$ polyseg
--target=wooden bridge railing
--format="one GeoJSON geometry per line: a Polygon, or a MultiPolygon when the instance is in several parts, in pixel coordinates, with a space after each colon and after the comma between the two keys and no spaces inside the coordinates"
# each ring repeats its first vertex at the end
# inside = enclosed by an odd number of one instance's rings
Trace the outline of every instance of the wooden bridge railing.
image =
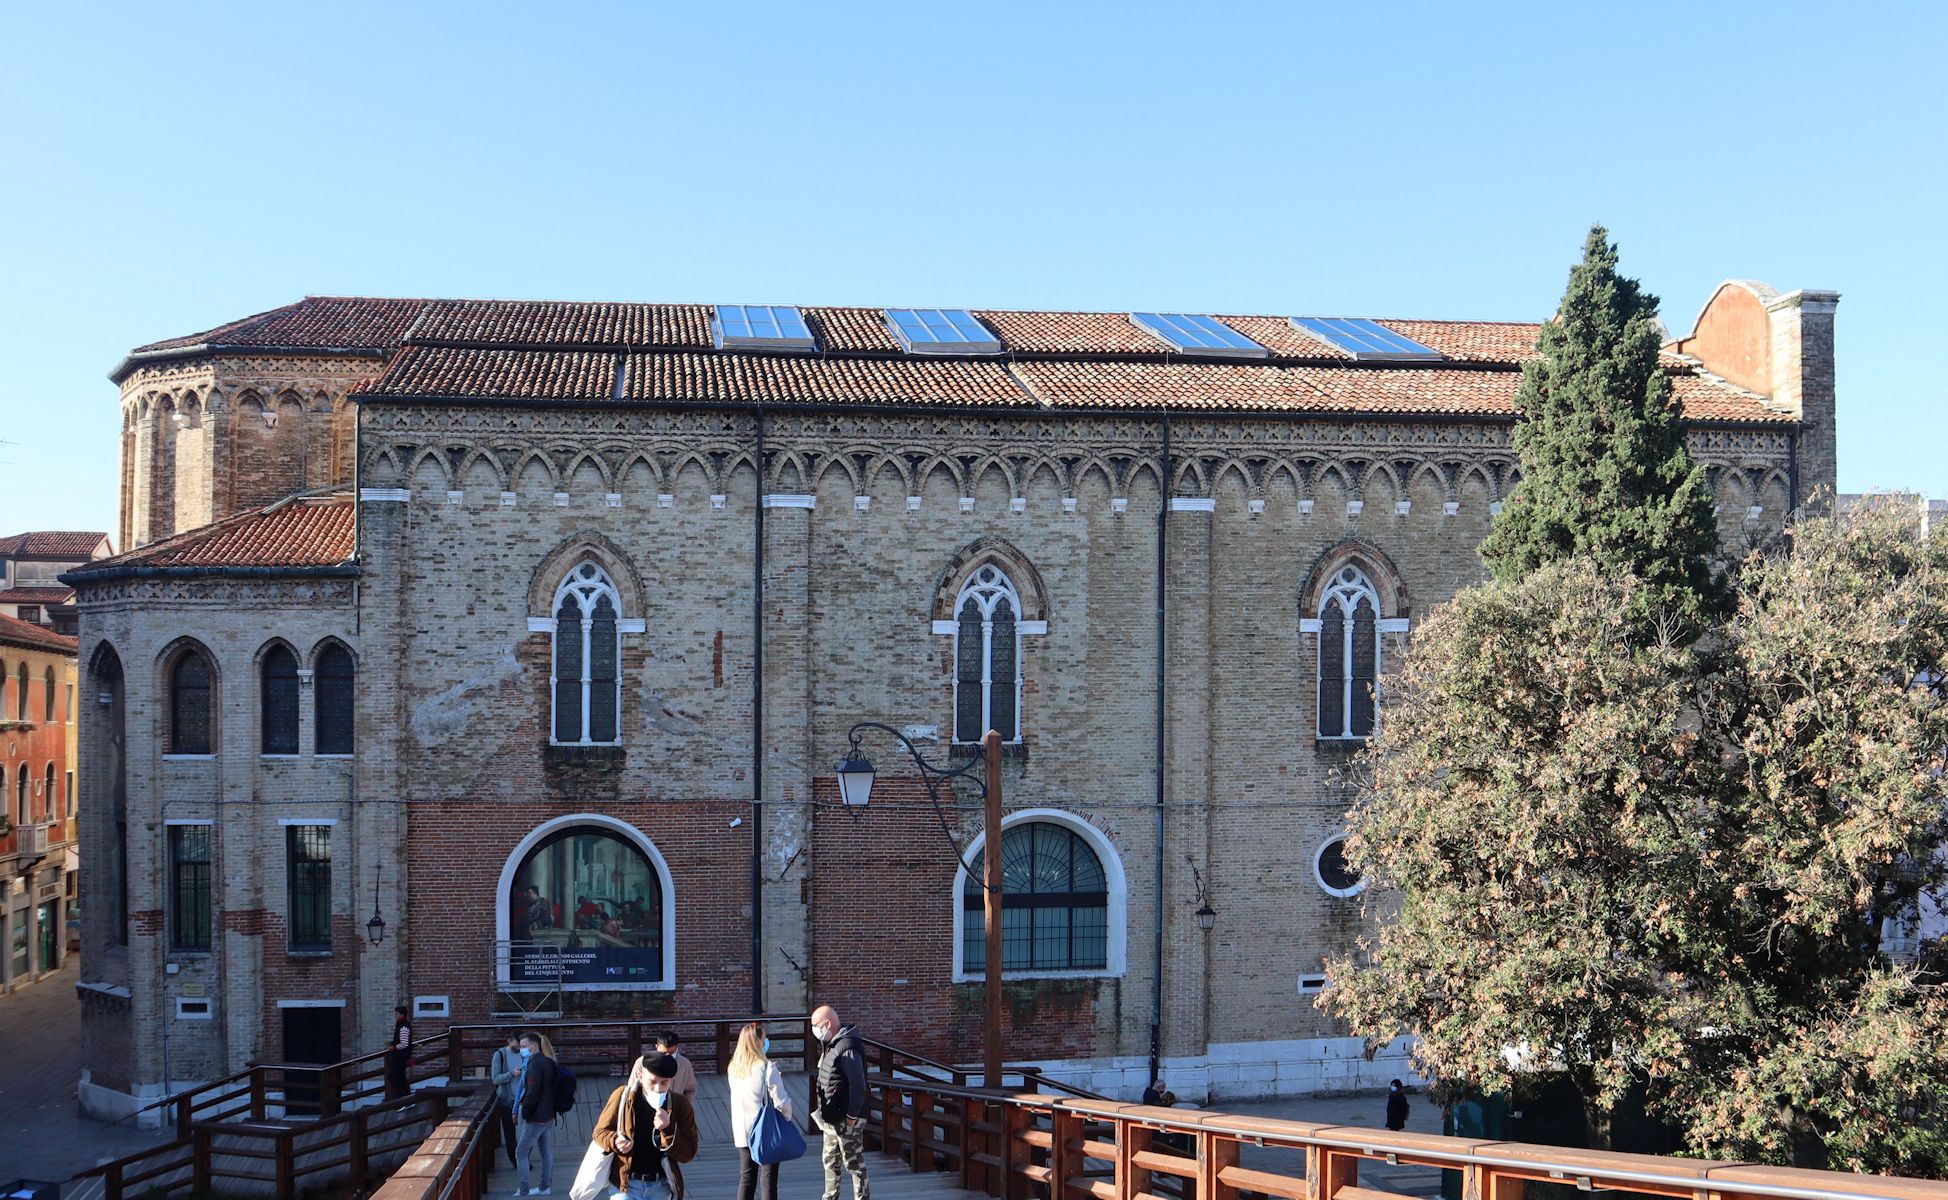
{"type": "Polygon", "coordinates": [[[1170,1196],[1191,1200],[1395,1200],[1395,1194],[1359,1183],[1361,1163],[1408,1164],[1460,1172],[1464,1200],[1521,1200],[1529,1182],[1688,1200],[1948,1200],[1948,1183],[1684,1158],[1635,1155],[1329,1125],[1032,1093],[1008,1093],[877,1075],[873,1082],[883,1091],[867,1140],[877,1148],[904,1160],[912,1171],[956,1171],[961,1187],[1004,1200],[1149,1200],[1170,1196]],[[1288,1170],[1248,1168],[1240,1163],[1246,1146],[1287,1151],[1288,1170]]]}
{"type": "Polygon", "coordinates": [[[390,1100],[295,1124],[256,1119],[194,1120],[187,1137],[150,1151],[109,1162],[82,1174],[103,1176],[105,1200],[139,1197],[205,1196],[268,1189],[280,1197],[293,1196],[312,1185],[362,1192],[372,1179],[423,1149],[429,1123],[435,1133],[456,1114],[491,1126],[492,1089],[478,1086],[470,1088],[422,1088],[401,1099],[390,1100]]]}

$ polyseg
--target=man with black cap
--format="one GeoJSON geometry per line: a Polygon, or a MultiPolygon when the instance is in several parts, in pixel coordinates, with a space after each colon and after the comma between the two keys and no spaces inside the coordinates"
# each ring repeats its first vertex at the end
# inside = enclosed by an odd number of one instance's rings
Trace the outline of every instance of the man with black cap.
{"type": "Polygon", "coordinates": [[[609,1097],[595,1126],[592,1141],[614,1156],[609,1179],[616,1197],[632,1200],[683,1200],[684,1186],[680,1164],[693,1160],[698,1148],[699,1138],[693,1107],[687,1098],[673,1090],[678,1064],[668,1055],[653,1053],[645,1055],[633,1066],[629,1080],[609,1097]]]}

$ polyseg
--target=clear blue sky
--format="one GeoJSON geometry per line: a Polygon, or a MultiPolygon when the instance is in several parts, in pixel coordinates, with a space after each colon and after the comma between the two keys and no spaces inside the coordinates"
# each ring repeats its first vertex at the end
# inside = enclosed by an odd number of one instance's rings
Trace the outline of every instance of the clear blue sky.
{"type": "Polygon", "coordinates": [[[833,3],[60,5],[13,1],[0,24],[0,112],[0,528],[115,528],[117,391],[104,377],[127,348],[317,294],[1053,307],[1533,319],[1549,314],[1591,221],[1604,221],[1679,331],[1724,277],[1839,290],[1840,485],[1948,492],[1948,419],[1941,354],[1948,167],[1942,84],[1948,25],[1942,4],[1321,5],[833,3]]]}

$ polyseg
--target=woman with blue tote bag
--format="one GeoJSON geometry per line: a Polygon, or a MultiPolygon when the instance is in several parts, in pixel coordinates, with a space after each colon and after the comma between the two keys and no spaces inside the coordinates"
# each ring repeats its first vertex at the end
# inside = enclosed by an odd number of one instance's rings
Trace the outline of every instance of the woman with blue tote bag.
{"type": "Polygon", "coordinates": [[[741,1150],[738,1200],[776,1200],[779,1163],[801,1156],[805,1150],[803,1138],[792,1121],[792,1109],[779,1066],[768,1058],[769,1040],[756,1022],[744,1026],[727,1072],[732,1135],[735,1145],[741,1150]]]}

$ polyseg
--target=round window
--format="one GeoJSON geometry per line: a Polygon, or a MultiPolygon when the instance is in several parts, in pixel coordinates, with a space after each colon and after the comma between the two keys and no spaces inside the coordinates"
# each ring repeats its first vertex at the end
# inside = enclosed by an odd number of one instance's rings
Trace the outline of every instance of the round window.
{"type": "Polygon", "coordinates": [[[1349,863],[1345,837],[1335,837],[1323,844],[1316,853],[1314,863],[1315,876],[1322,889],[1334,897],[1347,898],[1360,894],[1365,885],[1364,877],[1349,863]]]}

